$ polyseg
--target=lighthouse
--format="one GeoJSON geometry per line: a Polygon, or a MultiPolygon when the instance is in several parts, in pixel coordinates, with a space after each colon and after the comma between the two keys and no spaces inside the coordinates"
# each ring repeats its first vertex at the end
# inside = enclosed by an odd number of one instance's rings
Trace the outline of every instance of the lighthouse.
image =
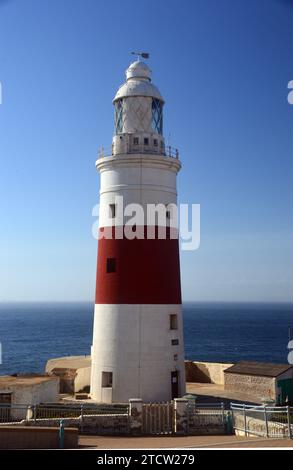
{"type": "Polygon", "coordinates": [[[163,116],[164,100],[158,89],[152,82],[150,67],[139,58],[126,69],[126,82],[118,89],[113,101],[115,120],[114,135],[109,153],[102,150],[96,163],[96,167],[100,174],[100,202],[98,251],[93,338],[91,353],[92,360],[90,397],[98,402],[111,403],[125,402],[132,398],[139,398],[146,402],[153,401],[167,401],[185,394],[184,350],[178,232],[172,223],[172,210],[177,204],[177,174],[181,167],[178,151],[166,146],[163,131],[163,116]],[[150,218],[153,207],[158,207],[165,217],[150,218]]]}

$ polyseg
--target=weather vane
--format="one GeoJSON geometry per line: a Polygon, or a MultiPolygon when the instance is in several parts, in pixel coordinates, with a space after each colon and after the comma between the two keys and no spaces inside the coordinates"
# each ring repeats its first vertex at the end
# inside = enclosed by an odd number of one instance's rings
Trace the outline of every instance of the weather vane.
{"type": "Polygon", "coordinates": [[[150,55],[149,53],[143,52],[132,52],[130,53],[137,56],[137,60],[140,60],[140,58],[148,59],[150,55]]]}

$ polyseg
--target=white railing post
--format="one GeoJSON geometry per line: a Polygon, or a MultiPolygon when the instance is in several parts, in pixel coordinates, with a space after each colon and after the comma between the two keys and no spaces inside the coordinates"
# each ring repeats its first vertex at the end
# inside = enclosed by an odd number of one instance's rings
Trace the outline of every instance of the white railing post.
{"type": "Polygon", "coordinates": [[[245,435],[247,438],[247,425],[246,414],[245,405],[243,405],[243,409],[244,425],[245,435]]]}
{"type": "Polygon", "coordinates": [[[232,428],[234,429],[235,428],[235,424],[234,411],[233,406],[230,405],[231,415],[232,428]]]}
{"type": "Polygon", "coordinates": [[[84,418],[84,408],[83,404],[81,404],[80,417],[80,426],[81,432],[83,432],[84,418]]]}
{"type": "Polygon", "coordinates": [[[265,422],[266,436],[268,439],[269,435],[268,419],[266,405],[264,405],[264,414],[265,422]]]}
{"type": "Polygon", "coordinates": [[[287,406],[287,414],[288,430],[288,435],[289,439],[292,439],[291,425],[290,412],[290,406],[287,406]]]}
{"type": "Polygon", "coordinates": [[[34,423],[36,426],[37,414],[37,405],[34,405],[33,408],[34,423]]]}
{"type": "Polygon", "coordinates": [[[225,433],[225,425],[226,427],[225,418],[225,407],[223,402],[221,403],[222,417],[222,422],[224,431],[225,433]]]}
{"type": "Polygon", "coordinates": [[[27,408],[26,416],[26,420],[28,421],[33,419],[34,413],[33,408],[30,404],[27,408]]]}

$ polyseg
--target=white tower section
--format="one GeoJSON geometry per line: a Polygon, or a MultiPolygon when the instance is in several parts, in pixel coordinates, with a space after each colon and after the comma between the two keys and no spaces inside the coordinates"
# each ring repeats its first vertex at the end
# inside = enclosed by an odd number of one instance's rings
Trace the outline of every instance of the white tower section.
{"type": "MultiPolygon", "coordinates": [[[[184,352],[178,239],[172,239],[168,226],[166,239],[160,239],[157,235],[152,240],[146,237],[148,221],[144,217],[140,227],[133,227],[136,234],[141,229],[146,234],[144,238],[99,238],[96,296],[92,353],[91,397],[101,402],[126,402],[130,398],[141,398],[145,401],[169,400],[185,393],[184,352]]],[[[123,231],[128,218],[118,215],[117,196],[123,197],[124,206],[133,203],[140,204],[146,213],[147,205],[161,203],[165,208],[169,203],[177,204],[176,176],[181,167],[177,152],[165,147],[163,132],[163,99],[159,91],[151,82],[151,71],[145,63],[136,60],[126,71],[126,81],[119,89],[113,101],[115,108],[115,132],[110,155],[101,154],[96,164],[101,176],[100,193],[100,230],[108,235],[119,218],[119,225],[123,231]]]]}

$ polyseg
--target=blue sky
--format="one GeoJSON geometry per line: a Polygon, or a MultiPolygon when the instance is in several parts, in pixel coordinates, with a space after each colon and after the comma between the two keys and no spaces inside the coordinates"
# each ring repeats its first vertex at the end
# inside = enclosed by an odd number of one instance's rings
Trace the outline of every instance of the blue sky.
{"type": "Polygon", "coordinates": [[[178,183],[180,202],[201,203],[201,247],[196,252],[181,252],[183,300],[236,301],[293,301],[292,210],[292,149],[293,107],[287,103],[287,84],[293,77],[292,47],[293,41],[293,0],[188,0],[179,1],[147,0],[104,1],[92,0],[0,0],[0,80],[2,85],[3,101],[0,107],[0,201],[1,207],[0,300],[90,300],[94,298],[97,241],[92,238],[92,207],[98,202],[99,180],[94,164],[99,146],[109,147],[113,132],[113,109],[111,101],[117,88],[124,81],[124,71],[131,61],[130,50],[149,50],[154,81],[166,100],[164,133],[172,145],[179,148],[183,166],[178,183]]]}

